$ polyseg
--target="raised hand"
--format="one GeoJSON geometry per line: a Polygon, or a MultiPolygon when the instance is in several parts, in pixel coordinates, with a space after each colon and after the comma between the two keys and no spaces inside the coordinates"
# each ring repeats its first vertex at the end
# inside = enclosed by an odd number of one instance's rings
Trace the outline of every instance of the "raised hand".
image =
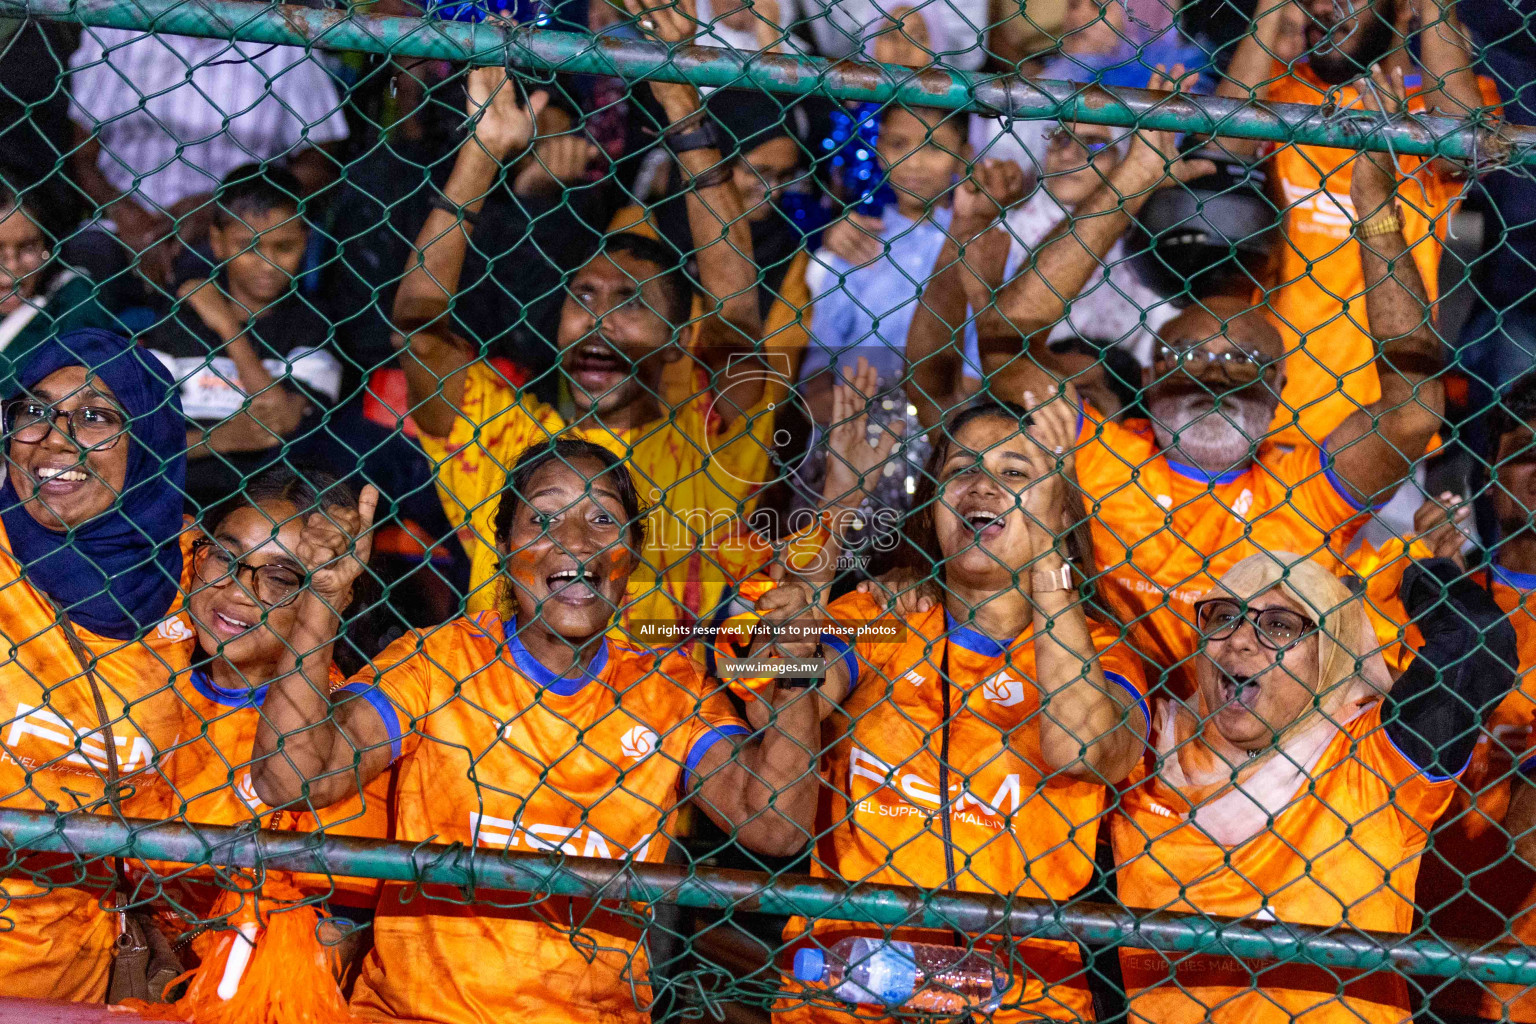
{"type": "MultiPolygon", "coordinates": [[[[1215,171],[1216,165],[1211,160],[1194,158],[1180,158],[1176,132],[1143,128],[1138,128],[1133,134],[1130,150],[1125,161],[1127,165],[1159,177],[1154,187],[1162,187],[1178,181],[1189,181],[1215,171]]],[[[1185,73],[1184,65],[1177,64],[1170,70],[1160,63],[1148,83],[1148,91],[1178,93],[1185,73]]]]}
{"type": "Polygon", "coordinates": [[[514,185],[514,191],[521,195],[558,190],[581,179],[600,152],[593,143],[579,135],[567,133],[543,138],[536,143],[533,155],[518,173],[514,185]]]}
{"type": "Polygon", "coordinates": [[[1068,483],[1074,476],[1079,414],[1077,404],[1054,386],[1042,402],[1030,391],[1024,391],[1025,407],[1032,418],[1026,434],[1035,443],[1027,447],[1027,455],[1032,481],[1023,494],[1023,502],[1036,555],[1054,549],[1058,540],[1068,527],[1067,508],[1068,483]]]}
{"type": "Polygon", "coordinates": [[[970,175],[956,187],[953,198],[953,221],[977,227],[989,224],[1023,199],[1025,191],[1025,173],[1015,161],[986,158],[972,166],[970,175]]]}
{"type": "Polygon", "coordinates": [[[379,490],[370,484],[362,489],[356,509],[330,509],[312,512],[305,520],[295,554],[302,560],[310,574],[308,589],[311,596],[323,602],[337,615],[350,603],[353,585],[365,568],[371,552],[373,523],[379,499],[379,490]]]}
{"type": "Polygon", "coordinates": [[[828,450],[826,478],[823,489],[823,508],[855,509],[863,501],[877,481],[906,425],[901,420],[890,424],[873,444],[868,439],[868,404],[878,392],[880,383],[876,369],[860,356],[851,378],[851,386],[840,381],[832,389],[832,423],[827,436],[828,450]]]}
{"type": "Polygon", "coordinates": [[[1453,492],[1447,491],[1434,498],[1427,498],[1416,512],[1414,518],[1414,528],[1416,536],[1431,549],[1434,557],[1451,559],[1463,569],[1467,567],[1462,549],[1468,538],[1463,530],[1470,517],[1472,509],[1470,502],[1453,492]]]}
{"type": "Polygon", "coordinates": [[[536,118],[548,103],[549,95],[544,89],[532,93],[526,106],[520,102],[515,80],[501,67],[482,67],[471,71],[467,77],[466,113],[473,127],[474,139],[498,163],[525,150],[536,132],[536,118]]]}
{"type": "MultiPolygon", "coordinates": [[[[1390,154],[1360,150],[1352,162],[1350,190],[1357,223],[1371,218],[1395,200],[1399,182],[1398,170],[1390,154]]],[[[1401,69],[1395,66],[1389,74],[1379,64],[1373,66],[1369,78],[1360,80],[1358,92],[1362,109],[1379,113],[1388,119],[1397,117],[1406,109],[1405,88],[1401,69]]]]}
{"type": "Polygon", "coordinates": [[[795,634],[770,643],[771,650],[789,657],[806,657],[814,651],[819,641],[820,629],[828,620],[820,601],[826,587],[815,581],[794,577],[785,564],[782,550],[768,568],[768,573],[775,586],[756,601],[754,610],[759,614],[761,626],[771,633],[772,628],[794,625],[795,634]]]}
{"type": "Polygon", "coordinates": [[[625,0],[625,7],[638,21],[638,26],[647,36],[672,45],[690,43],[699,27],[694,0],[625,0]]]}
{"type": "Polygon", "coordinates": [[[885,253],[885,245],[880,235],[885,225],[880,218],[858,213],[849,213],[832,223],[823,233],[822,244],[823,248],[847,262],[850,266],[860,267],[879,259],[885,253]]]}

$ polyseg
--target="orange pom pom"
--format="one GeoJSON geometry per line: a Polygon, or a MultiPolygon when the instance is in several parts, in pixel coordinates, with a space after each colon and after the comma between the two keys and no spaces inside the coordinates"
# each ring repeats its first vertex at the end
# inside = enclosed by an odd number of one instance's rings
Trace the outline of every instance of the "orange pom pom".
{"type": "Polygon", "coordinates": [[[348,1008],[336,980],[339,967],[337,953],[320,942],[316,932],[323,915],[313,906],[300,904],[304,895],[290,885],[271,878],[258,894],[224,892],[211,916],[228,920],[199,967],[182,978],[191,977],[186,993],[174,1004],[125,1003],[147,1020],[195,1021],[199,1024],[353,1024],[357,1021],[348,1008]],[[231,998],[222,998],[218,989],[226,982],[226,968],[233,959],[238,964],[249,957],[231,998]],[[246,939],[254,936],[254,948],[246,939]]]}

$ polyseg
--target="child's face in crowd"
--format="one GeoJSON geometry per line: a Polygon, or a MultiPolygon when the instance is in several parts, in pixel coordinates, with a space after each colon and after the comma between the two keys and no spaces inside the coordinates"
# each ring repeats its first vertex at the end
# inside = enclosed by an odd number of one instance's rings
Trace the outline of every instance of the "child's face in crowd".
{"type": "Polygon", "coordinates": [[[780,137],[762,144],[749,151],[732,165],[735,186],[742,197],[746,218],[750,222],[760,222],[770,215],[785,186],[794,180],[798,162],[798,146],[792,138],[780,137]]]}
{"type": "Polygon", "coordinates": [[[944,112],[915,111],[897,108],[888,111],[880,123],[877,150],[882,166],[886,169],[901,212],[909,216],[920,214],[947,195],[965,169],[967,143],[962,127],[964,121],[951,116],[946,120],[944,112]]]}
{"type": "Polygon", "coordinates": [[[126,426],[89,447],[70,438],[65,414],[83,408],[100,410],[94,419],[106,424],[113,416],[124,423],[127,419],[110,388],[103,382],[90,378],[85,367],[64,367],[40,381],[24,399],[34,401],[55,415],[51,429],[40,440],[26,441],[13,433],[9,438],[10,479],[27,512],[41,525],[52,530],[66,530],[87,522],[110,509],[124,489],[131,441],[126,426]]]}
{"type": "Polygon", "coordinates": [[[1001,417],[987,416],[966,423],[955,437],[940,468],[938,497],[933,510],[936,536],[945,559],[947,585],[998,591],[1015,585],[1016,572],[1028,563],[1032,555],[1023,495],[1034,481],[1028,458],[1030,441],[1015,422],[1001,417]]]}
{"type": "Polygon", "coordinates": [[[1529,425],[1523,425],[1500,437],[1494,472],[1493,503],[1502,538],[1507,539],[1531,531],[1531,515],[1536,508],[1536,434],[1529,425]]]}
{"type": "Polygon", "coordinates": [[[501,541],[512,603],[519,623],[537,623],[556,636],[580,642],[605,632],[624,600],[628,580],[638,560],[626,543],[629,520],[613,474],[595,461],[585,460],[569,465],[555,458],[535,471],[520,495],[508,536],[501,541]]]}
{"type": "Polygon", "coordinates": [[[289,289],[302,264],[308,241],[308,231],[294,209],[281,209],[264,212],[243,212],[224,225],[216,224],[210,228],[210,242],[214,257],[223,264],[233,293],[240,301],[264,306],[282,297],[289,289]]]}
{"type": "Polygon", "coordinates": [[[221,520],[212,534],[215,545],[197,551],[198,581],[188,603],[204,654],[220,655],[255,687],[267,681],[282,655],[293,629],[298,600],[282,600],[285,581],[292,584],[295,598],[304,579],[305,567],[296,555],[303,521],[291,503],[275,501],[236,509],[221,520]],[[237,570],[219,575],[230,567],[220,564],[222,560],[234,560],[250,567],[261,567],[266,579],[254,578],[250,572],[237,570]]]}
{"type": "Polygon", "coordinates": [[[8,315],[22,306],[25,299],[34,297],[38,290],[38,272],[49,258],[49,247],[42,231],[20,207],[15,207],[0,220],[0,315],[8,315]]]}
{"type": "Polygon", "coordinates": [[[1069,53],[1113,53],[1124,42],[1125,14],[1121,0],[1067,0],[1062,30],[1062,49],[1069,53]]]}
{"type": "MultiPolygon", "coordinates": [[[[1274,742],[1275,736],[1294,723],[1312,707],[1318,683],[1319,639],[1316,629],[1279,652],[1260,643],[1252,621],[1244,621],[1227,638],[1205,640],[1197,670],[1198,684],[1208,721],[1226,741],[1243,750],[1258,750],[1274,742]]],[[[1248,600],[1247,609],[1255,615],[1267,608],[1284,608],[1314,622],[1314,614],[1278,588],[1248,600]]]]}
{"type": "Polygon", "coordinates": [[[1084,200],[1102,185],[1106,177],[1119,162],[1120,153],[1115,141],[1115,134],[1119,129],[1099,125],[1063,123],[1048,135],[1045,155],[1043,185],[1059,204],[1069,208],[1084,200]]]}
{"type": "Polygon", "coordinates": [[[595,412],[601,416],[658,394],[663,366],[682,355],[673,342],[673,329],[662,314],[667,304],[662,285],[654,280],[663,270],[647,261],[624,252],[595,256],[571,281],[561,315],[559,330],[562,367],[571,383],[571,396],[580,413],[595,412]]]}

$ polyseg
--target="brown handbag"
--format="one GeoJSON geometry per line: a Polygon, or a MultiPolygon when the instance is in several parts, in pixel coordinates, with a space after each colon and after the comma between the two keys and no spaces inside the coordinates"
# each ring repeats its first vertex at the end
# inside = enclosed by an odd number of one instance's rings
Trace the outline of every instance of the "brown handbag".
{"type": "MultiPolygon", "coordinates": [[[[185,971],[172,947],[147,911],[127,907],[130,888],[125,867],[121,857],[113,857],[114,882],[111,894],[118,925],[108,983],[107,1004],[115,1004],[131,998],[150,1003],[165,1002],[165,989],[185,971]]],[[[108,803],[120,818],[119,795],[120,774],[114,735],[92,656],[78,636],[66,612],[55,606],[58,620],[90,686],[104,742],[108,781],[105,793],[108,803]]]]}

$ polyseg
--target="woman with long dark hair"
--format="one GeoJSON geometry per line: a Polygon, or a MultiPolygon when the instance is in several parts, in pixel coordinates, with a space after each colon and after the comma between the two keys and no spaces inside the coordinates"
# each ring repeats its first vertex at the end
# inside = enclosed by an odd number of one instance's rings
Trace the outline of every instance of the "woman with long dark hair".
{"type": "MultiPolygon", "coordinates": [[[[937,580],[937,601],[906,612],[858,591],[831,603],[828,613],[836,623],[895,622],[897,639],[824,640],[841,654],[820,691],[835,711],[838,737],[823,764],[825,787],[819,820],[831,823],[819,840],[812,871],[846,880],[1065,900],[1083,888],[1092,875],[1097,823],[1109,804],[1109,788],[1123,780],[1143,751],[1147,715],[1139,658],[1118,643],[1118,632],[1089,620],[1079,585],[1092,572],[1091,549],[1066,555],[1082,505],[1070,479],[1076,413],[1063,400],[1035,405],[1028,409],[1004,403],[980,404],[953,417],[935,441],[909,528],[908,575],[937,580]]],[[[995,1021],[1090,1019],[1093,1007],[1075,944],[1030,939],[1013,950],[1026,967],[995,1010],[969,1008],[995,1021]]],[[[859,935],[991,949],[988,941],[944,931],[795,920],[785,937],[828,958],[839,939],[859,935]]],[[[854,1008],[815,997],[782,1002],[778,1016],[783,1023],[853,1021],[854,1008]]]]}

